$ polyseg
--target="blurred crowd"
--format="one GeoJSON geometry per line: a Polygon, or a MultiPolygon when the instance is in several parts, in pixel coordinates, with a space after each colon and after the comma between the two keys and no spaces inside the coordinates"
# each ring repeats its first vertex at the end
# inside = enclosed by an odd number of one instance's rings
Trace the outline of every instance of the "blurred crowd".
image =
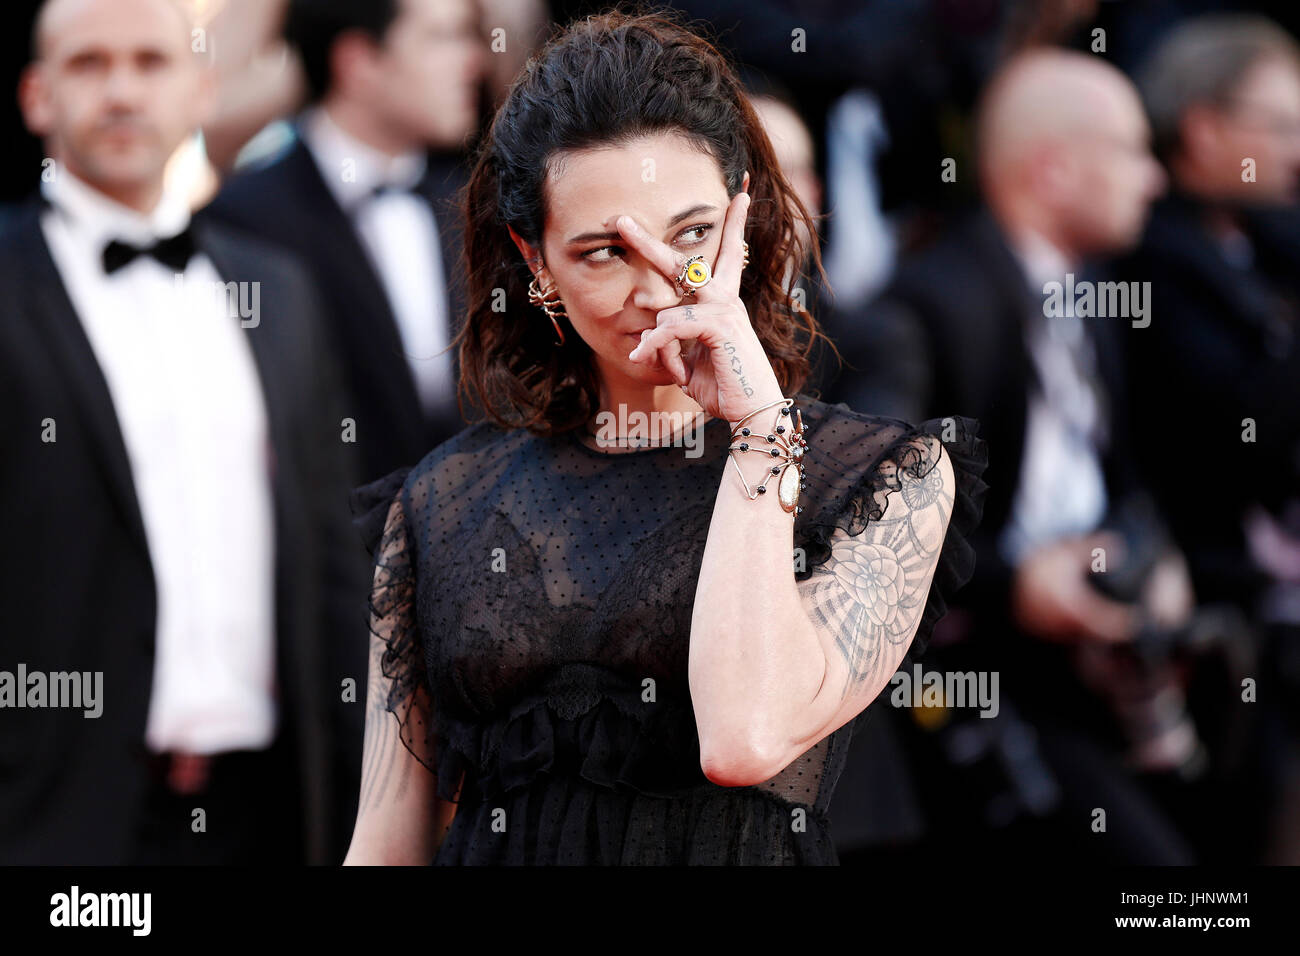
{"type": "MultiPolygon", "coordinates": [[[[1300,10],[1287,3],[1199,0],[862,0],[677,2],[735,58],[790,183],[816,217],[827,282],[798,262],[789,269],[840,354],[818,351],[816,389],[825,400],[911,421],[956,414],[978,418],[991,455],[975,577],[959,595],[923,659],[926,671],[999,674],[995,714],[944,700],[922,708],[894,707],[888,691],[872,705],[830,808],[842,861],[1003,859],[1155,864],[1300,862],[1300,10]]],[[[29,4],[6,65],[16,97],[0,230],[2,440],[0,509],[10,542],[0,577],[0,668],[103,670],[106,684],[140,692],[96,721],[9,710],[0,726],[0,862],[339,862],[356,812],[366,683],[365,606],[369,569],[348,518],[346,490],[411,462],[464,427],[452,341],[464,306],[457,200],[474,146],[516,74],[553,28],[605,5],[533,0],[189,0],[192,29],[178,31],[163,0],[59,0],[29,4]],[[268,323],[248,355],[227,323],[194,319],[180,335],[166,302],[183,282],[236,296],[245,324],[268,323]],[[169,825],[189,826],[196,793],[240,828],[204,854],[167,836],[169,825]]]]}

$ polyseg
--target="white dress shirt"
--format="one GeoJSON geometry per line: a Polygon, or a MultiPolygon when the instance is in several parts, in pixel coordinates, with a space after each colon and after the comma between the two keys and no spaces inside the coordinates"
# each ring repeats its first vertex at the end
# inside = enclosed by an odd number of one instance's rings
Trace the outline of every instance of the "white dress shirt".
{"type": "Polygon", "coordinates": [[[274,528],[266,414],[260,380],[235,301],[232,317],[215,293],[222,281],[209,258],[196,254],[182,274],[143,254],[109,276],[102,267],[102,249],[113,238],[144,247],[187,226],[189,210],[182,196],[166,195],[149,217],[112,201],[62,169],[57,178],[41,187],[51,204],[41,224],[56,265],[104,375],[127,452],[155,576],[157,607],[154,673],[145,740],[149,749],[212,753],[269,746],[276,731],[274,611],[274,528]]]}
{"type": "Polygon", "coordinates": [[[422,406],[427,413],[454,402],[455,388],[451,355],[447,348],[451,341],[444,266],[436,218],[427,200],[404,190],[416,184],[425,171],[425,157],[419,151],[391,157],[346,133],[322,107],[307,110],[301,123],[302,136],[333,196],[352,221],[390,303],[422,406]],[[397,189],[375,195],[375,188],[387,184],[397,189]]]}
{"type": "MultiPolygon", "coordinates": [[[[1039,312],[1028,325],[1026,345],[1043,387],[1029,392],[1025,440],[1020,477],[1013,498],[1011,521],[1004,529],[999,545],[1004,558],[1015,566],[1031,549],[1067,536],[1089,533],[1098,527],[1107,510],[1107,496],[1099,449],[1106,440],[1106,424],[1097,393],[1084,377],[1095,371],[1095,352],[1081,320],[1075,315],[1048,317],[1039,312]]],[[[1024,235],[1015,251],[1037,300],[1042,301],[1041,289],[1048,281],[1062,282],[1072,266],[1062,253],[1040,236],[1024,235]]]]}
{"type": "Polygon", "coordinates": [[[844,309],[865,303],[887,283],[893,271],[896,255],[896,236],[881,208],[881,190],[876,171],[876,157],[888,148],[890,141],[879,97],[860,86],[840,96],[828,112],[825,123],[827,186],[834,216],[824,264],[835,299],[844,309]]]}

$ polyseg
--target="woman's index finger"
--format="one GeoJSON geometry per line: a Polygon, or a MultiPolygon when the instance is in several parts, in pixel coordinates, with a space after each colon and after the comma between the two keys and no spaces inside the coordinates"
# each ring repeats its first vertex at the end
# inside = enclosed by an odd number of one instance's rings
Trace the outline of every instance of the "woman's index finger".
{"type": "Polygon", "coordinates": [[[723,231],[719,252],[714,268],[715,281],[720,278],[732,294],[738,294],[744,257],[744,233],[751,198],[747,192],[741,192],[736,195],[729,206],[724,220],[723,231]]]}
{"type": "Polygon", "coordinates": [[[675,279],[680,272],[685,259],[660,240],[648,233],[630,215],[620,215],[615,222],[615,226],[628,243],[669,279],[675,279]]]}

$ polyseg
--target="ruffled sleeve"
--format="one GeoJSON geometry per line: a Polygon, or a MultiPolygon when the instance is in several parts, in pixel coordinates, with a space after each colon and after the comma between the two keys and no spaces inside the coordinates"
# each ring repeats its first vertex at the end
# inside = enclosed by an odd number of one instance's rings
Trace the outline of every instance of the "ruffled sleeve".
{"type": "Polygon", "coordinates": [[[803,405],[809,449],[805,461],[805,490],[800,498],[804,511],[795,523],[796,545],[803,549],[806,567],[795,575],[801,581],[832,559],[832,538],[839,530],[856,537],[871,523],[883,519],[890,492],[899,491],[908,505],[906,523],[891,532],[897,542],[886,560],[897,561],[895,580],[906,581],[911,568],[935,560],[920,553],[918,529],[909,523],[937,503],[952,510],[921,617],[904,662],[917,659],[924,653],[937,622],[945,615],[951,596],[972,577],[977,557],[970,539],[981,518],[987,485],[981,478],[987,466],[987,444],[978,437],[979,422],[959,416],[928,420],[914,426],[901,420],[860,414],[843,405],[803,405]],[[935,471],[944,449],[953,468],[954,486],[946,489],[935,471]]]}
{"type": "Polygon", "coordinates": [[[398,719],[402,743],[431,771],[436,772],[436,753],[431,702],[425,656],[415,611],[415,551],[403,489],[411,468],[402,468],[376,481],[353,490],[350,500],[354,523],[375,563],[369,599],[369,632],[386,646],[381,659],[381,674],[391,682],[384,707],[398,719]]]}

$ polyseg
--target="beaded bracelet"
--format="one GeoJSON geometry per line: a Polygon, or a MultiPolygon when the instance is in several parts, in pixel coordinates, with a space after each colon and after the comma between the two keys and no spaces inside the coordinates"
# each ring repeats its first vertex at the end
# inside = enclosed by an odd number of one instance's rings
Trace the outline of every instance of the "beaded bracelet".
{"type": "Polygon", "coordinates": [[[738,421],[732,429],[728,451],[749,499],[754,500],[766,491],[766,485],[772,476],[779,476],[778,496],[782,509],[795,516],[804,510],[798,504],[799,495],[804,486],[804,471],[803,456],[808,446],[804,438],[801,412],[793,407],[794,399],[786,398],[757,408],[738,421]],[[751,489],[735,456],[736,451],[761,453],[780,462],[769,467],[762,483],[751,489]],[[780,405],[771,431],[764,435],[754,435],[753,430],[744,424],[758,413],[780,405]],[[755,447],[748,439],[767,441],[768,448],[755,447]]]}

